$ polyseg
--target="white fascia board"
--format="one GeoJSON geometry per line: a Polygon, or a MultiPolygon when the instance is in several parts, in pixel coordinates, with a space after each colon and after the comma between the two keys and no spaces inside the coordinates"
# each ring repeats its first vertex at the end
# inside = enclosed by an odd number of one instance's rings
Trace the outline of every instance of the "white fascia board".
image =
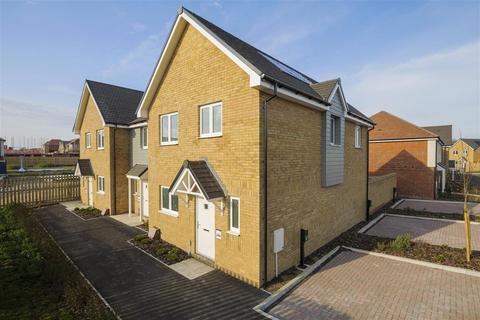
{"type": "Polygon", "coordinates": [[[327,102],[330,104],[338,89],[339,91],[340,89],[340,95],[344,108],[345,116],[347,115],[348,107],[343,91],[343,89],[340,82],[338,80],[337,82],[329,97],[328,98],[327,102]]]}
{"type": "Polygon", "coordinates": [[[111,123],[103,125],[106,127],[120,128],[127,129],[131,127],[127,125],[122,125],[112,124],[111,123]]]}
{"type": "Polygon", "coordinates": [[[134,128],[145,127],[147,126],[147,122],[146,121],[144,122],[133,124],[128,126],[128,128],[134,128]]]}
{"type": "Polygon", "coordinates": [[[80,133],[81,122],[82,124],[84,116],[87,107],[88,99],[91,96],[94,103],[96,107],[98,113],[102,121],[102,125],[105,126],[105,121],[100,111],[93,95],[92,94],[87,82],[85,81],[84,87],[83,89],[81,98],[74,125],[73,133],[78,134],[80,133]]]}
{"type": "MultiPolygon", "coordinates": [[[[328,106],[317,101],[315,99],[309,98],[301,94],[298,94],[287,88],[283,87],[281,88],[277,88],[277,95],[282,98],[291,101],[304,105],[304,106],[312,108],[323,111],[327,111],[329,110],[328,106]]],[[[260,80],[259,85],[254,87],[259,90],[270,94],[274,94],[274,86],[270,81],[260,80]]]]}
{"type": "Polygon", "coordinates": [[[185,12],[182,12],[177,18],[154,72],[140,103],[140,105],[137,111],[137,117],[143,117],[148,118],[148,110],[152,102],[154,96],[163,77],[163,75],[174,53],[178,43],[185,28],[188,23],[198,31],[249,75],[251,85],[260,82],[260,74],[258,70],[255,70],[253,66],[249,64],[237,54],[235,52],[232,48],[228,47],[225,43],[208,31],[205,27],[192,17],[185,12]]]}
{"type": "Polygon", "coordinates": [[[400,142],[419,141],[435,141],[439,139],[437,138],[413,138],[409,139],[394,139],[376,140],[369,140],[369,143],[375,143],[392,142],[400,142]]]}
{"type": "Polygon", "coordinates": [[[371,124],[367,122],[357,118],[349,115],[347,114],[345,117],[345,119],[355,123],[361,125],[365,126],[369,128],[373,128],[374,126],[371,124]]]}

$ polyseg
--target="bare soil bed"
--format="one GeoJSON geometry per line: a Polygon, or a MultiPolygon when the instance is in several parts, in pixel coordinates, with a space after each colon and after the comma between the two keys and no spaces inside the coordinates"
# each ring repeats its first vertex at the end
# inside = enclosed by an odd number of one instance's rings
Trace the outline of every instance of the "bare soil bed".
{"type": "Polygon", "coordinates": [[[102,216],[100,210],[96,208],[90,207],[86,208],[76,208],[72,211],[76,214],[82,218],[86,220],[100,217],[102,216]]]}

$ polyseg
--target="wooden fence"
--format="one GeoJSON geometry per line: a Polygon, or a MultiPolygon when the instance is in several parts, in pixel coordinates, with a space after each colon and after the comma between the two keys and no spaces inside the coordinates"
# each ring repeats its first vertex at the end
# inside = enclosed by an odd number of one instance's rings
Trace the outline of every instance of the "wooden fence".
{"type": "Polygon", "coordinates": [[[71,174],[66,175],[27,176],[19,177],[8,177],[0,180],[0,207],[12,203],[20,203],[30,207],[58,203],[58,202],[80,200],[80,178],[71,174]]]}

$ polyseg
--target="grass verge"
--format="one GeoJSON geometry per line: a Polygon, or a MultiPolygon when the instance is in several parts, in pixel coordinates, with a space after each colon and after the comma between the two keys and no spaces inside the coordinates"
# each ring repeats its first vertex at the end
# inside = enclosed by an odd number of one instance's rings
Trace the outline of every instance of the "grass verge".
{"type": "Polygon", "coordinates": [[[32,212],[19,205],[11,205],[0,209],[0,288],[0,319],[115,319],[114,315],[106,307],[90,286],[66,257],[41,226],[32,212]]]}

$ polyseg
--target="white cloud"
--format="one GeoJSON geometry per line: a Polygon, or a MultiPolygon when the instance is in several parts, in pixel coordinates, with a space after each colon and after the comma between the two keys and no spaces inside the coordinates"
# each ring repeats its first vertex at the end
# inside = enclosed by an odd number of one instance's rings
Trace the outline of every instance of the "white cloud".
{"type": "Polygon", "coordinates": [[[370,115],[384,109],[419,125],[432,125],[453,124],[455,137],[461,129],[463,136],[480,137],[480,42],[476,41],[448,50],[410,59],[404,62],[383,66],[370,65],[365,67],[356,75],[344,78],[346,93],[351,103],[360,107],[362,111],[370,115]]]}
{"type": "Polygon", "coordinates": [[[141,23],[135,22],[130,25],[132,32],[136,33],[139,32],[146,30],[146,25],[141,23]]]}
{"type": "Polygon", "coordinates": [[[71,138],[73,135],[72,130],[75,114],[75,110],[71,107],[66,107],[50,106],[31,103],[12,98],[1,97],[0,100],[0,136],[11,136],[20,137],[27,136],[46,137],[71,138]]]}

